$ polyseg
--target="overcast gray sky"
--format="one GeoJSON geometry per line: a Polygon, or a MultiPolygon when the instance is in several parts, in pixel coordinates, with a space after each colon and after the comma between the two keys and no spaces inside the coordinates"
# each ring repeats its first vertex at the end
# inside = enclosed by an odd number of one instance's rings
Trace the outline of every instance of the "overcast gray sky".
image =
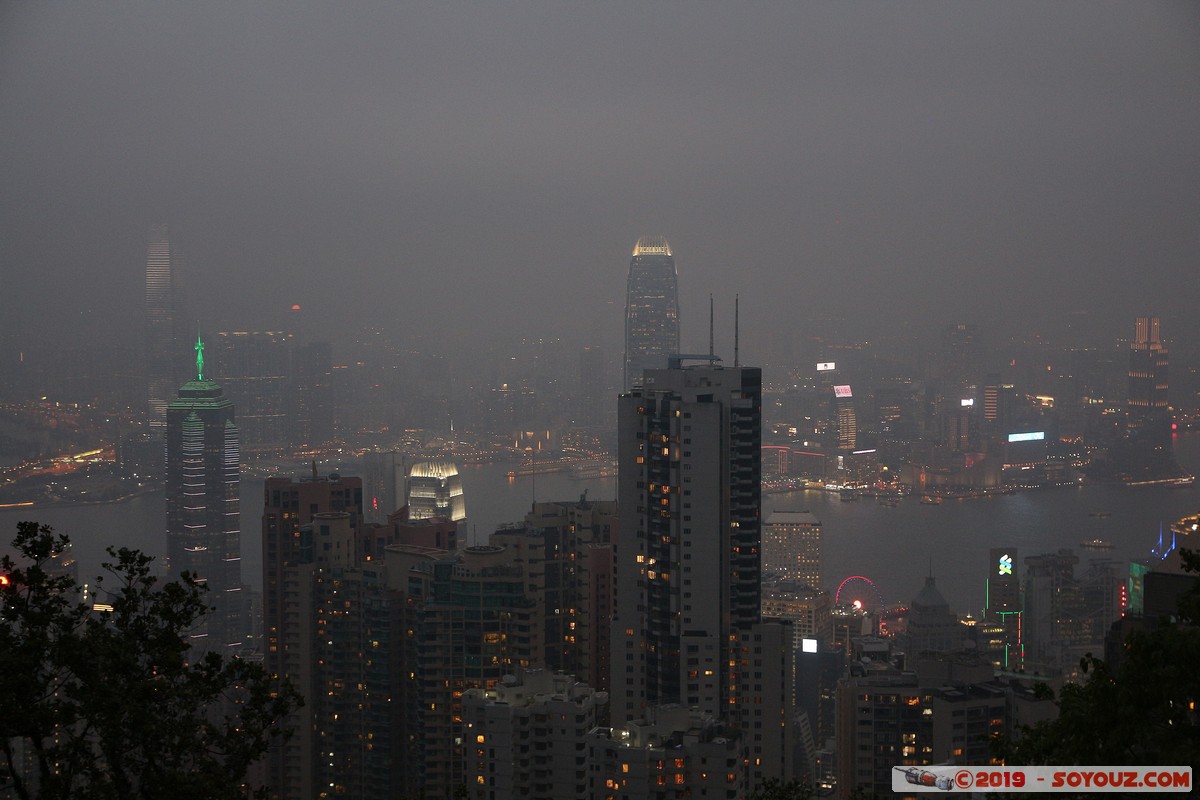
{"type": "Polygon", "coordinates": [[[402,334],[452,328],[470,335],[568,335],[616,341],[631,245],[643,233],[664,234],[674,247],[681,278],[685,345],[704,346],[707,294],[742,295],[743,357],[770,339],[811,333],[806,321],[825,308],[879,332],[898,320],[1040,320],[1076,307],[1131,327],[1133,314],[1151,312],[1193,327],[1200,296],[1200,5],[1193,2],[839,2],[687,3],[30,3],[0,2],[0,336],[19,344],[24,329],[55,319],[52,336],[65,343],[137,329],[148,228],[168,223],[186,260],[193,308],[205,327],[263,327],[296,301],[334,330],[369,320],[402,334]]]}

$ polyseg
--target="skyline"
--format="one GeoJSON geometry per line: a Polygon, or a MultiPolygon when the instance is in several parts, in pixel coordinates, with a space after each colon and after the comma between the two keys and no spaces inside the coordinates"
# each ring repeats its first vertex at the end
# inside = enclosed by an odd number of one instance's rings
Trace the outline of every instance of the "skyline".
{"type": "Polygon", "coordinates": [[[7,277],[0,334],[3,357],[43,336],[47,349],[134,338],[149,228],[169,224],[191,307],[206,331],[268,327],[299,302],[323,336],[381,320],[401,339],[439,327],[460,347],[486,338],[575,336],[583,343],[618,344],[629,242],[648,231],[671,241],[681,273],[682,350],[705,346],[704,303],[716,295],[718,350],[730,349],[734,293],[740,294],[743,362],[762,362],[828,317],[867,336],[970,316],[986,330],[1057,325],[1064,311],[1088,311],[1070,321],[1122,335],[1132,317],[1153,313],[1178,338],[1198,297],[1200,152],[1191,133],[1200,126],[1200,13],[1189,5],[1054,4],[879,6],[813,3],[743,10],[668,4],[630,10],[536,4],[515,8],[288,7],[287,12],[233,5],[4,6],[0,17],[0,142],[14,157],[0,167],[9,202],[0,206],[0,259],[7,277]]]}

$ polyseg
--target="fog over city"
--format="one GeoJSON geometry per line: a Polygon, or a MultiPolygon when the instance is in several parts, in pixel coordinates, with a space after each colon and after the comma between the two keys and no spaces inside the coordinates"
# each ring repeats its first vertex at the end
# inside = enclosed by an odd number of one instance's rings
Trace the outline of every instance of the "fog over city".
{"type": "Polygon", "coordinates": [[[632,244],[644,233],[668,237],[679,267],[684,349],[706,348],[708,295],[717,295],[718,350],[731,350],[732,296],[740,293],[743,364],[786,359],[795,340],[819,332],[888,338],[909,327],[971,319],[982,331],[1063,330],[1068,322],[1112,338],[1127,334],[1134,314],[1155,313],[1171,338],[1194,330],[1200,246],[1200,12],[1194,3],[801,3],[754,4],[8,3],[0,7],[0,347],[7,362],[20,350],[51,357],[56,348],[139,342],[147,235],[152,225],[169,225],[192,316],[203,330],[271,328],[297,303],[315,332],[337,343],[364,326],[457,348],[528,336],[620,346],[625,276],[632,244]]]}
{"type": "Polygon", "coordinates": [[[1031,787],[1190,790],[1197,752],[1200,622],[1200,284],[1200,2],[1155,0],[794,0],[755,2],[0,2],[0,532],[0,697],[11,723],[0,732],[0,797],[157,796],[200,785],[208,796],[641,800],[670,797],[781,800],[1031,787]]]}

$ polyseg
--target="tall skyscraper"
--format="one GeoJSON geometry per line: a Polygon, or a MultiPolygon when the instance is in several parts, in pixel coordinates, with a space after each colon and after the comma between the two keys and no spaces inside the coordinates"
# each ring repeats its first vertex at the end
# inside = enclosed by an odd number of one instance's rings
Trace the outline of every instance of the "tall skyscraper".
{"type": "Polygon", "coordinates": [[[157,227],[151,231],[146,262],[144,311],[145,315],[144,342],[148,408],[155,424],[162,425],[168,405],[179,382],[175,381],[176,323],[175,292],[170,241],[166,227],[157,227]]]}
{"type": "Polygon", "coordinates": [[[702,712],[723,717],[735,693],[730,660],[730,634],[757,621],[760,613],[759,579],[761,438],[761,371],[756,368],[724,368],[709,365],[646,371],[643,384],[620,398],[618,435],[620,536],[617,569],[618,590],[613,653],[613,722],[640,717],[647,707],[675,703],[699,707],[702,712]],[[703,663],[710,668],[701,676],[697,668],[703,663]]]}
{"type": "Polygon", "coordinates": [[[627,392],[640,380],[643,370],[666,368],[668,357],[680,351],[678,291],[678,275],[669,243],[662,236],[645,236],[638,240],[633,251],[628,277],[625,328],[624,386],[627,392]]]}
{"type": "Polygon", "coordinates": [[[753,788],[764,776],[791,778],[790,727],[792,656],[790,622],[762,620],[760,591],[761,369],[744,367],[724,368],[708,364],[685,367],[674,357],[669,368],[645,370],[641,384],[618,400],[619,520],[617,555],[617,610],[612,625],[612,723],[645,718],[663,705],[679,705],[725,721],[746,732],[747,779],[753,788]]]}
{"type": "Polygon", "coordinates": [[[1160,319],[1156,317],[1136,317],[1135,336],[1130,349],[1130,363],[1128,375],[1128,404],[1132,412],[1144,414],[1166,411],[1168,407],[1168,352],[1161,341],[1160,330],[1160,319]]]}
{"type": "Polygon", "coordinates": [[[282,450],[292,443],[290,404],[294,395],[291,364],[293,343],[291,334],[275,331],[224,331],[219,333],[215,342],[214,375],[237,406],[242,449],[247,452],[282,450]]]}
{"type": "Polygon", "coordinates": [[[201,627],[193,632],[195,649],[229,652],[242,644],[244,604],[240,568],[240,464],[238,430],[234,421],[234,407],[217,383],[204,377],[203,342],[196,340],[196,377],[180,387],[177,398],[166,407],[167,467],[165,484],[168,549],[172,573],[190,572],[208,587],[207,600],[213,610],[203,618],[201,627]]]}
{"type": "Polygon", "coordinates": [[[857,445],[857,424],[855,406],[851,387],[847,385],[833,386],[834,392],[834,408],[836,420],[837,448],[843,450],[853,450],[857,445]]]}

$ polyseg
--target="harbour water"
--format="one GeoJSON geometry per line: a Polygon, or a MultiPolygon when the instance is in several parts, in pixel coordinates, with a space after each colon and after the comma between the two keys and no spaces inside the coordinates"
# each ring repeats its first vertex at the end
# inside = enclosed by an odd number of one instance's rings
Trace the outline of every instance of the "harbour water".
{"type": "MultiPolygon", "coordinates": [[[[919,591],[925,576],[932,571],[943,594],[958,612],[982,608],[990,547],[1017,548],[1019,558],[1071,547],[1080,558],[1080,570],[1092,559],[1143,559],[1157,542],[1159,528],[1185,515],[1200,512],[1200,488],[1123,487],[1086,485],[1075,488],[1054,488],[966,501],[947,500],[940,505],[923,505],[911,496],[890,508],[868,497],[845,503],[836,492],[809,491],[764,495],[764,518],[774,510],[809,510],[823,522],[825,584],[832,591],[846,578],[857,574],[871,579],[886,602],[907,602],[919,591]],[[1113,543],[1109,550],[1082,550],[1080,542],[1098,538],[1113,543]]],[[[158,555],[165,553],[165,509],[161,491],[110,504],[0,510],[0,530],[6,543],[19,520],[35,519],[69,535],[74,543],[82,577],[96,575],[108,544],[130,546],[158,555]]],[[[534,500],[575,500],[586,490],[591,500],[614,499],[617,485],[614,478],[575,480],[564,472],[508,478],[509,465],[466,466],[462,471],[468,516],[468,542],[481,542],[500,524],[520,521],[534,500]]],[[[254,588],[261,585],[260,528],[262,481],[247,480],[242,485],[243,579],[254,588]]],[[[1200,432],[1177,437],[1176,456],[1191,473],[1200,472],[1200,432]]]]}

